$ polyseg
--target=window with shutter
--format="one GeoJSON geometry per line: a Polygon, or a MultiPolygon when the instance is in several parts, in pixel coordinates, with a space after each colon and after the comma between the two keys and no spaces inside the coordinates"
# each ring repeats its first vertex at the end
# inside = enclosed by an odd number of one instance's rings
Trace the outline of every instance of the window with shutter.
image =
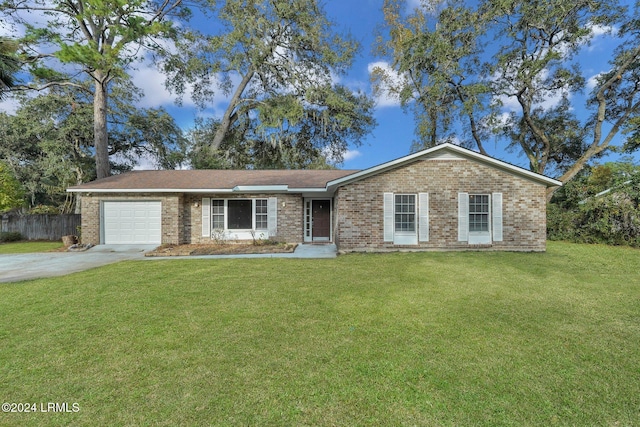
{"type": "Polygon", "coordinates": [[[418,226],[419,230],[419,242],[429,242],[429,193],[419,193],[418,198],[418,202],[419,222],[418,226]]]}
{"type": "Polygon", "coordinates": [[[393,242],[394,238],[394,197],[393,193],[384,193],[383,198],[383,205],[384,235],[384,242],[393,242]]]}
{"type": "Polygon", "coordinates": [[[458,193],[458,241],[468,241],[469,227],[468,223],[469,219],[469,197],[468,193],[458,193]]]}
{"type": "Polygon", "coordinates": [[[502,193],[493,193],[492,198],[492,208],[493,236],[493,241],[503,241],[503,226],[502,209],[503,200],[502,193]]]}
{"type": "Polygon", "coordinates": [[[268,232],[270,237],[275,237],[277,234],[277,197],[272,197],[268,199],[267,220],[267,224],[268,232]]]}
{"type": "Polygon", "coordinates": [[[203,198],[201,207],[202,209],[202,237],[211,237],[211,219],[210,215],[211,203],[211,198],[203,198]]]}
{"type": "Polygon", "coordinates": [[[491,197],[487,194],[469,194],[466,207],[468,212],[467,221],[467,240],[469,244],[490,244],[492,240],[490,219],[491,217],[491,197]]]}

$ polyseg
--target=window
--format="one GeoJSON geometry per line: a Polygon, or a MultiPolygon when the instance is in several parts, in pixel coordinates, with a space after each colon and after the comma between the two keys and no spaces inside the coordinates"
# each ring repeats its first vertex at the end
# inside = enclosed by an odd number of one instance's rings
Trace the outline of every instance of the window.
{"type": "Polygon", "coordinates": [[[268,229],[268,199],[211,199],[211,220],[213,229],[240,230],[264,230],[268,229]]]}
{"type": "Polygon", "coordinates": [[[267,209],[268,204],[266,199],[255,200],[255,229],[268,229],[268,222],[267,209]]]}
{"type": "Polygon", "coordinates": [[[416,228],[416,210],[415,195],[395,195],[395,232],[415,232],[416,228]]]}
{"type": "Polygon", "coordinates": [[[224,200],[212,200],[212,225],[213,229],[225,229],[224,218],[224,200]]]}
{"type": "Polygon", "coordinates": [[[489,232],[489,195],[469,195],[469,232],[489,232]]]}
{"type": "Polygon", "coordinates": [[[228,229],[233,230],[252,229],[252,200],[233,199],[227,200],[228,214],[228,229]]]}

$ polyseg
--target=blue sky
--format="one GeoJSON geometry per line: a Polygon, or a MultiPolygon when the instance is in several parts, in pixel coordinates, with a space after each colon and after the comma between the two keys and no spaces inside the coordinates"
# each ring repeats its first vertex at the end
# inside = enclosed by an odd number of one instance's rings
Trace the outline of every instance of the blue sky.
{"type": "MultiPolygon", "coordinates": [[[[383,22],[382,9],[383,0],[325,0],[324,5],[329,17],[336,25],[336,29],[342,33],[348,33],[361,44],[361,50],[348,74],[340,77],[340,82],[352,88],[371,93],[370,72],[374,65],[385,65],[385,59],[377,57],[373,53],[375,28],[383,22]]],[[[346,169],[360,169],[369,167],[409,154],[414,135],[414,120],[411,113],[404,113],[395,100],[378,98],[375,115],[378,125],[359,147],[350,147],[345,157],[345,161],[339,166],[346,169]]],[[[140,103],[140,107],[164,107],[185,130],[191,127],[196,116],[222,116],[226,102],[226,97],[218,92],[208,108],[203,111],[198,110],[187,96],[183,101],[182,107],[175,104],[175,97],[164,89],[164,77],[150,64],[141,64],[131,71],[134,83],[144,90],[145,96],[140,103]]],[[[585,46],[579,57],[586,77],[590,78],[608,69],[607,62],[616,43],[611,36],[598,35],[590,46],[585,46]]],[[[504,142],[488,142],[484,148],[495,157],[526,168],[528,164],[524,157],[504,151],[504,142]]],[[[579,96],[571,100],[577,112],[583,112],[584,98],[579,96]]],[[[11,100],[0,103],[0,111],[14,111],[16,106],[11,100]]],[[[513,105],[513,100],[505,99],[504,113],[508,112],[513,105]]],[[[416,7],[420,0],[407,0],[407,7],[416,7]]],[[[10,30],[0,26],[0,35],[12,35],[10,30]]],[[[140,168],[149,168],[152,166],[142,162],[140,168]]],[[[551,105],[555,100],[548,100],[551,105]]]]}
{"type": "MultiPolygon", "coordinates": [[[[371,94],[370,71],[374,65],[384,65],[385,58],[377,57],[374,52],[375,28],[383,22],[382,8],[383,0],[328,0],[324,3],[327,13],[339,32],[349,34],[361,44],[361,50],[348,74],[339,78],[340,82],[350,87],[361,89],[371,94]]],[[[414,119],[410,111],[406,113],[395,100],[378,98],[375,115],[378,125],[359,147],[351,147],[340,167],[347,169],[360,169],[370,167],[408,154],[414,139],[414,119]]],[[[579,56],[585,75],[589,79],[608,69],[608,60],[617,42],[611,35],[601,34],[596,30],[596,36],[591,45],[585,46],[579,56]]],[[[513,153],[506,152],[504,141],[488,141],[484,146],[490,154],[499,159],[527,168],[529,163],[524,156],[513,153]]],[[[175,117],[179,119],[182,126],[189,126],[195,114],[202,114],[187,106],[179,109],[165,105],[175,117]]],[[[225,104],[224,97],[216,98],[215,107],[204,114],[221,115],[225,104]]],[[[571,99],[578,112],[582,112],[585,100],[581,95],[571,99]]],[[[515,100],[504,99],[504,113],[515,107],[515,100]]],[[[416,7],[421,0],[407,0],[407,8],[416,7]]],[[[547,102],[551,105],[556,101],[551,99],[547,102]]],[[[161,81],[156,83],[161,86],[161,81]]]]}

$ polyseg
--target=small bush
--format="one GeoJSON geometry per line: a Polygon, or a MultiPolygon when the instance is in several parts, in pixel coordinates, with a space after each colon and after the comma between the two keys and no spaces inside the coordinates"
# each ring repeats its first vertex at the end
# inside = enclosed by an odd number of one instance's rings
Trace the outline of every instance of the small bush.
{"type": "Polygon", "coordinates": [[[61,213],[59,208],[54,206],[46,205],[38,205],[33,207],[29,210],[29,214],[37,215],[37,214],[41,215],[43,214],[56,215],[61,213]]]}
{"type": "Polygon", "coordinates": [[[14,242],[22,240],[22,235],[18,232],[1,232],[0,235],[0,243],[3,243],[14,242]]]}
{"type": "Polygon", "coordinates": [[[597,196],[592,196],[572,205],[562,206],[555,203],[548,204],[547,217],[547,235],[550,240],[564,240],[579,243],[599,243],[613,245],[624,245],[636,247],[640,247],[640,180],[634,179],[619,188],[614,189],[609,193],[597,196]]]}

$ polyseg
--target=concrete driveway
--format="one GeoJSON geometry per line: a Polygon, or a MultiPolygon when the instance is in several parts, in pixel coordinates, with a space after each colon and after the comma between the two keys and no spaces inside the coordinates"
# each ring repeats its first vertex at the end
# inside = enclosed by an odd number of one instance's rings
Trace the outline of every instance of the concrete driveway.
{"type": "Polygon", "coordinates": [[[158,245],[99,245],[83,252],[61,252],[39,253],[7,255],[0,255],[0,282],[11,282],[45,277],[60,276],[101,266],[125,260],[144,259],[144,252],[153,249],[158,245]]]}
{"type": "Polygon", "coordinates": [[[212,255],[176,257],[145,257],[144,252],[154,249],[158,245],[99,245],[83,252],[61,252],[39,253],[7,255],[0,255],[0,282],[10,282],[65,275],[125,260],[142,260],[195,259],[255,258],[263,258],[267,257],[280,258],[309,258],[313,259],[326,258],[335,258],[337,250],[335,244],[320,245],[300,244],[293,253],[256,254],[212,255]]]}

